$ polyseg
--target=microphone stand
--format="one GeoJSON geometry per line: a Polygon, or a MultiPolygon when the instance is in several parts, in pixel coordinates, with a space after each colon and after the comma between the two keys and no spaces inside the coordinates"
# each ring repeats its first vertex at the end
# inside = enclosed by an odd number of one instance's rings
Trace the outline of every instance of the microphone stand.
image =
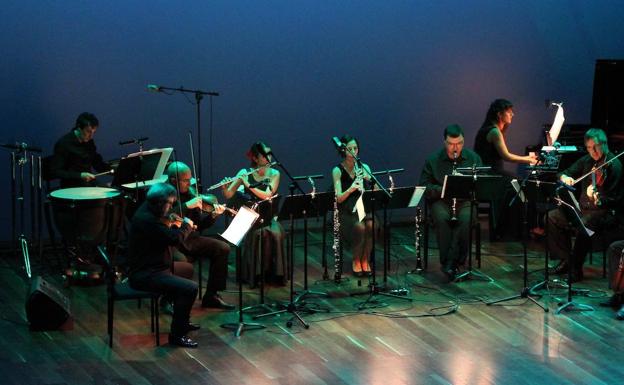
{"type": "MultiPolygon", "coordinates": [[[[367,291],[359,293],[352,293],[351,296],[364,295],[368,294],[369,296],[365,301],[358,306],[358,311],[366,308],[369,303],[376,301],[374,297],[380,295],[411,301],[413,299],[406,297],[384,292],[377,286],[376,278],[375,237],[375,196],[373,191],[371,202],[372,228],[372,246],[370,256],[372,279],[369,284],[367,291]]],[[[391,199],[392,195],[379,181],[374,174],[362,166],[362,160],[351,150],[345,146],[345,150],[349,152],[363,171],[369,176],[373,183],[373,186],[377,185],[384,194],[387,199],[391,199]]]]}
{"type": "MultiPolygon", "coordinates": [[[[195,97],[198,146],[197,144],[198,152],[198,174],[196,175],[198,188],[200,185],[200,181],[203,180],[202,166],[201,123],[201,114],[200,103],[204,96],[209,96],[209,110],[210,114],[209,119],[209,139],[210,144],[209,153],[209,162],[210,168],[209,175],[209,179],[212,184],[213,176],[212,148],[213,140],[212,142],[213,126],[213,97],[221,95],[218,92],[187,89],[181,86],[177,88],[158,86],[156,89],[157,92],[168,91],[177,92],[185,94],[194,94],[195,97]]],[[[171,93],[167,93],[166,94],[171,95],[171,93]]]]}

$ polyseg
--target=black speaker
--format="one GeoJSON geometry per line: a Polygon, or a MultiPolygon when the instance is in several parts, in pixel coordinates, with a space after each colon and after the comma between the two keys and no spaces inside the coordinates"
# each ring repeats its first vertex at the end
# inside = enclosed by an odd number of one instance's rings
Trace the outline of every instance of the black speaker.
{"type": "Polygon", "coordinates": [[[32,282],[29,294],[26,301],[26,313],[30,326],[30,330],[55,330],[62,326],[70,317],[70,301],[59,289],[39,276],[36,276],[32,282]]]}

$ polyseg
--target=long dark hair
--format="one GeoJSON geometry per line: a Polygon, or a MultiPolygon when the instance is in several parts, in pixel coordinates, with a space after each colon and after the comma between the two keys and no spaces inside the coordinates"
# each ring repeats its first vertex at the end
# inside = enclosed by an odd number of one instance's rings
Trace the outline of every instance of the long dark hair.
{"type": "Polygon", "coordinates": [[[495,99],[490,105],[481,128],[490,127],[498,123],[498,114],[508,109],[513,107],[513,105],[509,100],[503,99],[495,99]]]}

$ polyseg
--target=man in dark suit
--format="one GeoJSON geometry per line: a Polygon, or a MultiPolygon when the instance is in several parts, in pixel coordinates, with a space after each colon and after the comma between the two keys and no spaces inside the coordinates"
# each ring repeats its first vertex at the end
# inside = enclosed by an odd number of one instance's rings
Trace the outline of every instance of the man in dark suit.
{"type": "Polygon", "coordinates": [[[169,344],[186,347],[197,347],[197,343],[186,335],[190,331],[199,329],[199,325],[189,323],[190,312],[198,291],[198,286],[196,282],[173,274],[171,270],[172,263],[171,248],[181,244],[193,230],[194,225],[191,219],[185,218],[181,220],[178,227],[170,225],[168,215],[176,200],[176,191],[171,185],[164,183],[159,183],[149,189],[146,200],[135,213],[132,219],[129,234],[128,254],[129,274],[130,285],[135,289],[162,293],[173,299],[174,309],[169,337],[169,344]]]}

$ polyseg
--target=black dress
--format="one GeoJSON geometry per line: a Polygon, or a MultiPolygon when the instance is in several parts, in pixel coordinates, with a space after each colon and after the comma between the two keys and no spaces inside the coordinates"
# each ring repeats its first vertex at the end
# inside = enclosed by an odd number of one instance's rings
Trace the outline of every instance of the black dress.
{"type": "MultiPolygon", "coordinates": [[[[257,209],[263,222],[257,222],[245,238],[242,252],[241,269],[241,276],[244,282],[248,283],[252,288],[257,286],[261,272],[264,273],[265,283],[280,285],[285,285],[289,275],[289,262],[284,249],[284,231],[282,226],[274,217],[277,213],[272,202],[267,201],[260,204],[257,209]],[[262,252],[264,267],[260,265],[262,252]]],[[[239,206],[243,201],[245,205],[250,206],[259,200],[252,192],[245,188],[244,193],[237,192],[233,200],[238,201],[239,206]]],[[[251,174],[247,177],[250,185],[263,191],[269,191],[271,187],[267,182],[255,180],[251,174]]]]}

